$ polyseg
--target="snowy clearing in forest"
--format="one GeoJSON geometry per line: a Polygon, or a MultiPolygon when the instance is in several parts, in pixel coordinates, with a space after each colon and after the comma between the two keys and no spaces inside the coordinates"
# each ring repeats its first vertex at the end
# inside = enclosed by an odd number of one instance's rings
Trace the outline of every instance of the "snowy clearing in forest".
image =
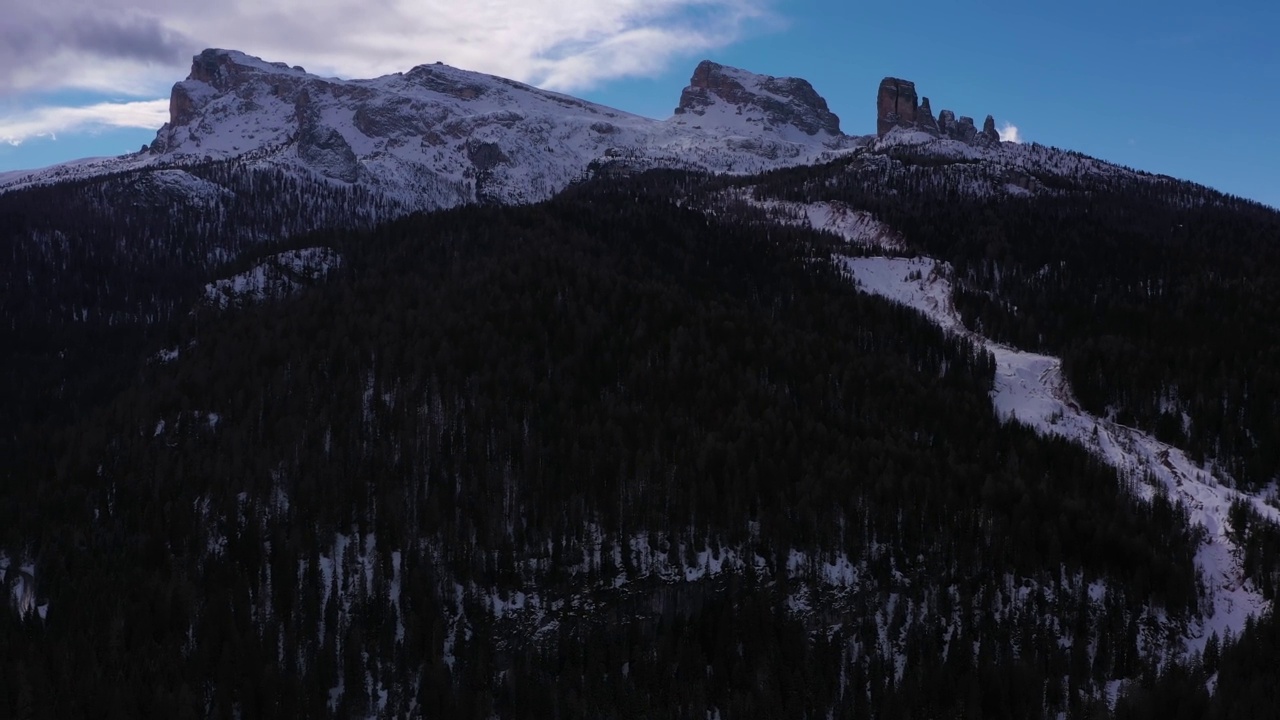
{"type": "Polygon", "coordinates": [[[1233,501],[1246,500],[1264,518],[1280,523],[1280,512],[1258,497],[1233,489],[1234,482],[1215,466],[1197,464],[1182,451],[1143,432],[1088,413],[1076,401],[1063,374],[1060,358],[1017,350],[966,330],[952,303],[948,265],[928,258],[842,258],[844,267],[862,290],[917,309],[943,328],[968,337],[994,354],[996,371],[991,399],[999,418],[1024,423],[1040,433],[1072,439],[1115,467],[1140,495],[1149,500],[1161,491],[1188,510],[1192,524],[1206,531],[1195,560],[1206,584],[1207,596],[1202,601],[1202,622],[1192,626],[1187,641],[1187,650],[1201,652],[1210,635],[1216,632],[1221,638],[1227,630],[1238,637],[1248,617],[1263,614],[1271,605],[1243,574],[1240,548],[1230,536],[1228,514],[1233,501]]]}

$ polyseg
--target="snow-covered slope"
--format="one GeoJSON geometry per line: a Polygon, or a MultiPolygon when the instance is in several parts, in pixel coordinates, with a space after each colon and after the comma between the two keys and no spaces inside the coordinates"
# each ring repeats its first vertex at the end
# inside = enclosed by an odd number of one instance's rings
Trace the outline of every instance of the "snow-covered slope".
{"type": "Polygon", "coordinates": [[[1001,418],[1023,422],[1042,434],[1063,436],[1085,447],[1116,468],[1140,495],[1149,499],[1160,491],[1189,510],[1191,522],[1206,532],[1195,561],[1208,585],[1201,628],[1192,628],[1186,646],[1199,652],[1213,632],[1222,637],[1227,629],[1238,636],[1248,617],[1264,613],[1271,605],[1243,575],[1240,549],[1229,533],[1228,513],[1233,501],[1244,500],[1264,518],[1280,522],[1280,511],[1255,496],[1239,492],[1219,469],[1194,463],[1184,452],[1138,430],[1088,413],[1073,398],[1058,358],[1020,351],[967,331],[951,303],[951,291],[946,266],[926,257],[913,259],[876,257],[844,259],[845,266],[859,285],[865,291],[917,309],[945,329],[966,335],[994,354],[996,371],[992,402],[1001,418]]]}
{"type": "Polygon", "coordinates": [[[936,137],[920,130],[894,129],[882,137],[871,140],[862,156],[864,161],[885,163],[928,159],[927,167],[918,167],[919,172],[929,175],[934,182],[952,185],[963,194],[973,196],[1000,194],[1020,195],[1045,190],[1045,180],[1057,185],[1103,180],[1154,182],[1176,182],[1169,178],[1142,172],[1103,161],[1077,152],[1031,143],[1002,142],[994,145],[972,144],[945,137],[936,137]]]}
{"type": "Polygon", "coordinates": [[[875,248],[884,251],[902,251],[906,246],[900,234],[875,218],[871,212],[854,209],[846,204],[838,202],[819,202],[805,203],[775,200],[756,200],[750,191],[732,193],[726,193],[721,199],[725,201],[738,201],[762,210],[775,222],[831,233],[850,245],[875,248]]]}
{"type": "Polygon", "coordinates": [[[682,112],[667,121],[653,120],[512,81],[437,64],[369,80],[322,79],[299,68],[268,62],[232,50],[207,50],[194,58],[191,75],[172,89],[169,120],[149,148],[129,156],[82,161],[0,177],[0,189],[135,169],[186,165],[231,158],[343,183],[359,184],[413,208],[439,208],[472,201],[529,202],[547,198],[602,163],[624,162],[631,166],[691,167],[718,172],[751,173],[785,165],[816,162],[857,143],[842,134],[824,102],[804,80],[767,77],[704,62],[689,89],[699,97],[702,117],[682,112]]]}

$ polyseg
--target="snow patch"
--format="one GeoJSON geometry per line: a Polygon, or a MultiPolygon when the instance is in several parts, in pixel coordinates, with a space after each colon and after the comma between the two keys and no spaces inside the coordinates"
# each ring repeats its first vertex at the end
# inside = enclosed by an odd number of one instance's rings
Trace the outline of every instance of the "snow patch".
{"type": "Polygon", "coordinates": [[[0,575],[3,579],[10,608],[20,616],[25,617],[33,612],[37,613],[43,619],[47,612],[47,604],[38,605],[36,597],[35,566],[31,563],[19,564],[13,563],[6,557],[0,555],[0,575]]]}
{"type": "Polygon", "coordinates": [[[841,202],[825,202],[803,203],[775,200],[756,200],[749,189],[736,195],[736,199],[763,210],[776,222],[831,233],[851,245],[878,249],[884,251],[897,251],[905,247],[901,237],[892,229],[879,221],[869,212],[857,210],[841,202]]]}

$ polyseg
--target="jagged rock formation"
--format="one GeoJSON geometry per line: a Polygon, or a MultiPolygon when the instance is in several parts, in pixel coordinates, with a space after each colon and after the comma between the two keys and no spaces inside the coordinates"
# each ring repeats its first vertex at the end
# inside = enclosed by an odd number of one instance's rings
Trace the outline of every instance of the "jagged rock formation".
{"type": "Polygon", "coordinates": [[[941,135],[950,136],[956,124],[956,118],[954,112],[950,110],[942,110],[938,117],[937,126],[941,135]]]}
{"type": "Polygon", "coordinates": [[[968,144],[983,146],[999,145],[1000,140],[993,116],[988,115],[981,132],[978,131],[972,117],[962,116],[957,120],[953,111],[945,109],[940,112],[936,121],[927,96],[918,102],[914,82],[887,76],[881,81],[877,96],[877,136],[882,137],[896,129],[921,131],[937,137],[944,137],[968,144]]]}
{"type": "Polygon", "coordinates": [[[918,109],[916,123],[919,128],[934,135],[939,134],[939,127],[934,118],[929,99],[924,96],[918,109]]]}
{"type": "Polygon", "coordinates": [[[995,127],[995,122],[993,116],[987,114],[981,134],[988,142],[995,143],[1000,142],[1000,137],[998,132],[995,127]]]}

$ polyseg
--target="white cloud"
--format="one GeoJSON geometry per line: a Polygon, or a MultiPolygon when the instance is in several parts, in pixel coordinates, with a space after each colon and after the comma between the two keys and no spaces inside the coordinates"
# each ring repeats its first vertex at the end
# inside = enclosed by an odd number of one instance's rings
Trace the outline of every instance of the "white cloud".
{"type": "Polygon", "coordinates": [[[173,3],[169,0],[100,0],[86,17],[82,0],[42,0],[40,4],[22,2],[0,30],[0,92],[72,88],[154,95],[185,75],[190,56],[207,47],[234,48],[271,60],[303,65],[313,72],[365,78],[439,60],[466,69],[488,72],[559,90],[579,90],[617,77],[656,74],[678,58],[688,60],[729,44],[769,17],[764,0],[229,0],[218,3],[173,3]]]}
{"type": "Polygon", "coordinates": [[[0,140],[15,146],[34,137],[56,137],[60,133],[80,132],[114,128],[134,128],[157,129],[168,120],[168,99],[118,103],[106,102],[83,107],[45,107],[22,113],[0,117],[0,140]]]}
{"type": "Polygon", "coordinates": [[[1014,125],[1008,122],[1004,122],[998,131],[1001,141],[1017,143],[1021,143],[1022,140],[1019,129],[1014,125]]]}

